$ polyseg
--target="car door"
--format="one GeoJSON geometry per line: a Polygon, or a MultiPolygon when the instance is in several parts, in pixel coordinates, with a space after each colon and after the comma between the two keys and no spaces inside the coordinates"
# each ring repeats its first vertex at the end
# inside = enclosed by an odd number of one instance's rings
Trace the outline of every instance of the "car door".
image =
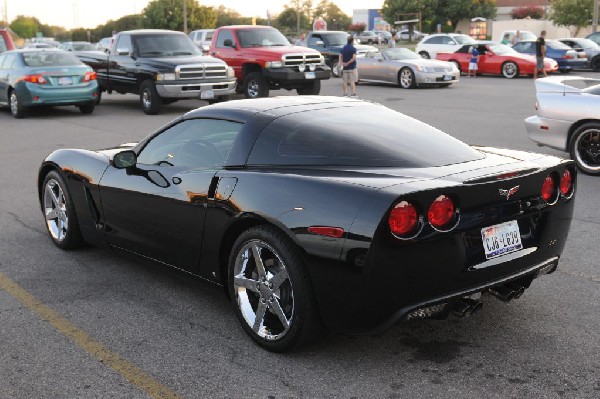
{"type": "Polygon", "coordinates": [[[369,52],[363,57],[357,59],[357,65],[358,69],[359,79],[371,80],[376,79],[375,76],[377,75],[376,70],[380,64],[375,57],[381,54],[373,52],[369,52]]]}
{"type": "Polygon", "coordinates": [[[131,35],[127,34],[120,34],[117,41],[111,50],[111,55],[108,62],[110,85],[112,89],[122,92],[136,92],[135,88],[137,84],[137,69],[136,60],[132,57],[133,49],[133,45],[131,35]]]}
{"type": "Polygon", "coordinates": [[[211,119],[192,119],[182,121],[168,128],[150,140],[139,152],[136,166],[125,169],[108,168],[100,182],[101,203],[106,226],[105,233],[108,243],[112,246],[139,254],[193,272],[198,270],[203,239],[207,203],[214,192],[217,181],[215,175],[223,166],[242,124],[230,121],[211,119]]]}
{"type": "Polygon", "coordinates": [[[236,75],[240,80],[243,75],[242,66],[244,60],[242,55],[242,51],[237,42],[233,31],[228,29],[219,30],[215,43],[215,47],[211,49],[211,53],[210,54],[225,61],[228,65],[234,69],[236,75]]]}
{"type": "Polygon", "coordinates": [[[5,104],[7,104],[8,77],[8,71],[5,69],[3,69],[3,63],[6,58],[6,55],[0,55],[0,103],[5,104]]]}

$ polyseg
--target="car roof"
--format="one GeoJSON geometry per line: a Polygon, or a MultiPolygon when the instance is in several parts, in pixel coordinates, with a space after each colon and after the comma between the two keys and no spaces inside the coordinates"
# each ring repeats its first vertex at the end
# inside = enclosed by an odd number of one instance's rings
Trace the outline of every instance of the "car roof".
{"type": "Polygon", "coordinates": [[[4,52],[3,54],[11,52],[11,53],[15,53],[44,52],[53,52],[70,53],[54,47],[37,47],[39,48],[34,47],[30,47],[28,48],[16,49],[4,52]]]}
{"type": "Polygon", "coordinates": [[[132,30],[119,32],[119,34],[123,34],[123,33],[140,35],[141,34],[155,34],[159,33],[164,34],[183,34],[183,32],[175,31],[171,30],[155,29],[141,29],[137,30],[132,30]]]}

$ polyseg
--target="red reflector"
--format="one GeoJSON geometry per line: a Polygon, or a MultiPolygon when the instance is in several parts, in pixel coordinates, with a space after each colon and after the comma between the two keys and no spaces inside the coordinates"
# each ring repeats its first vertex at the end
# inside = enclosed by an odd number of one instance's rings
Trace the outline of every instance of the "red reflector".
{"type": "Polygon", "coordinates": [[[433,203],[430,205],[427,216],[430,223],[433,227],[437,228],[441,228],[447,225],[454,218],[455,210],[455,206],[450,198],[444,195],[440,195],[439,197],[435,199],[433,203]]]}
{"type": "Polygon", "coordinates": [[[572,175],[571,173],[568,169],[563,172],[560,183],[560,189],[561,193],[565,196],[569,194],[572,188],[572,175]]]}
{"type": "Polygon", "coordinates": [[[413,231],[417,224],[418,220],[417,210],[414,206],[406,201],[402,201],[395,206],[392,210],[389,217],[388,222],[391,232],[397,235],[405,235],[413,231]]]}
{"type": "Polygon", "coordinates": [[[540,128],[540,129],[545,130],[549,130],[549,128],[550,127],[541,125],[540,128]]]}
{"type": "Polygon", "coordinates": [[[344,234],[344,230],[341,228],[336,227],[320,226],[312,226],[308,228],[308,231],[315,234],[320,235],[337,238],[341,238],[344,234]]]}
{"type": "Polygon", "coordinates": [[[34,96],[33,99],[34,101],[38,101],[39,100],[39,96],[34,96]]]}
{"type": "Polygon", "coordinates": [[[555,183],[553,178],[549,175],[545,179],[542,186],[541,194],[543,199],[547,202],[549,202],[553,197],[555,189],[555,183]]]}

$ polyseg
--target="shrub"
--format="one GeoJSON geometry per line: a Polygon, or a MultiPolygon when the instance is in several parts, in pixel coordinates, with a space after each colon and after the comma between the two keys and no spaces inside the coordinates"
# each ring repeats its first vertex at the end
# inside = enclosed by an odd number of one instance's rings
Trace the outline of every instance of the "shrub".
{"type": "Polygon", "coordinates": [[[523,6],[525,7],[516,8],[512,10],[511,15],[513,19],[523,19],[528,17],[532,19],[542,19],[545,13],[543,8],[538,6],[523,6]]]}

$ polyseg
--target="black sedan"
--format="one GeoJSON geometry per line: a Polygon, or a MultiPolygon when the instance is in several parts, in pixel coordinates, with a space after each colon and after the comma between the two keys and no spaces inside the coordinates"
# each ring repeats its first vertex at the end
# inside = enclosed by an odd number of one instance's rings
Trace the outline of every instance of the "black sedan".
{"type": "Polygon", "coordinates": [[[379,333],[397,322],[420,318],[444,318],[451,314],[464,317],[481,308],[484,295],[492,295],[506,302],[519,297],[535,278],[556,270],[572,219],[577,169],[572,161],[544,155],[494,148],[469,146],[432,127],[377,104],[344,98],[302,96],[235,101],[205,107],[185,114],[138,143],[101,150],[59,149],[44,159],[39,172],[39,198],[50,237],[61,249],[74,249],[85,242],[168,265],[223,286],[230,297],[243,328],[260,346],[273,351],[284,351],[318,338],[325,331],[359,334],[379,333]]]}

